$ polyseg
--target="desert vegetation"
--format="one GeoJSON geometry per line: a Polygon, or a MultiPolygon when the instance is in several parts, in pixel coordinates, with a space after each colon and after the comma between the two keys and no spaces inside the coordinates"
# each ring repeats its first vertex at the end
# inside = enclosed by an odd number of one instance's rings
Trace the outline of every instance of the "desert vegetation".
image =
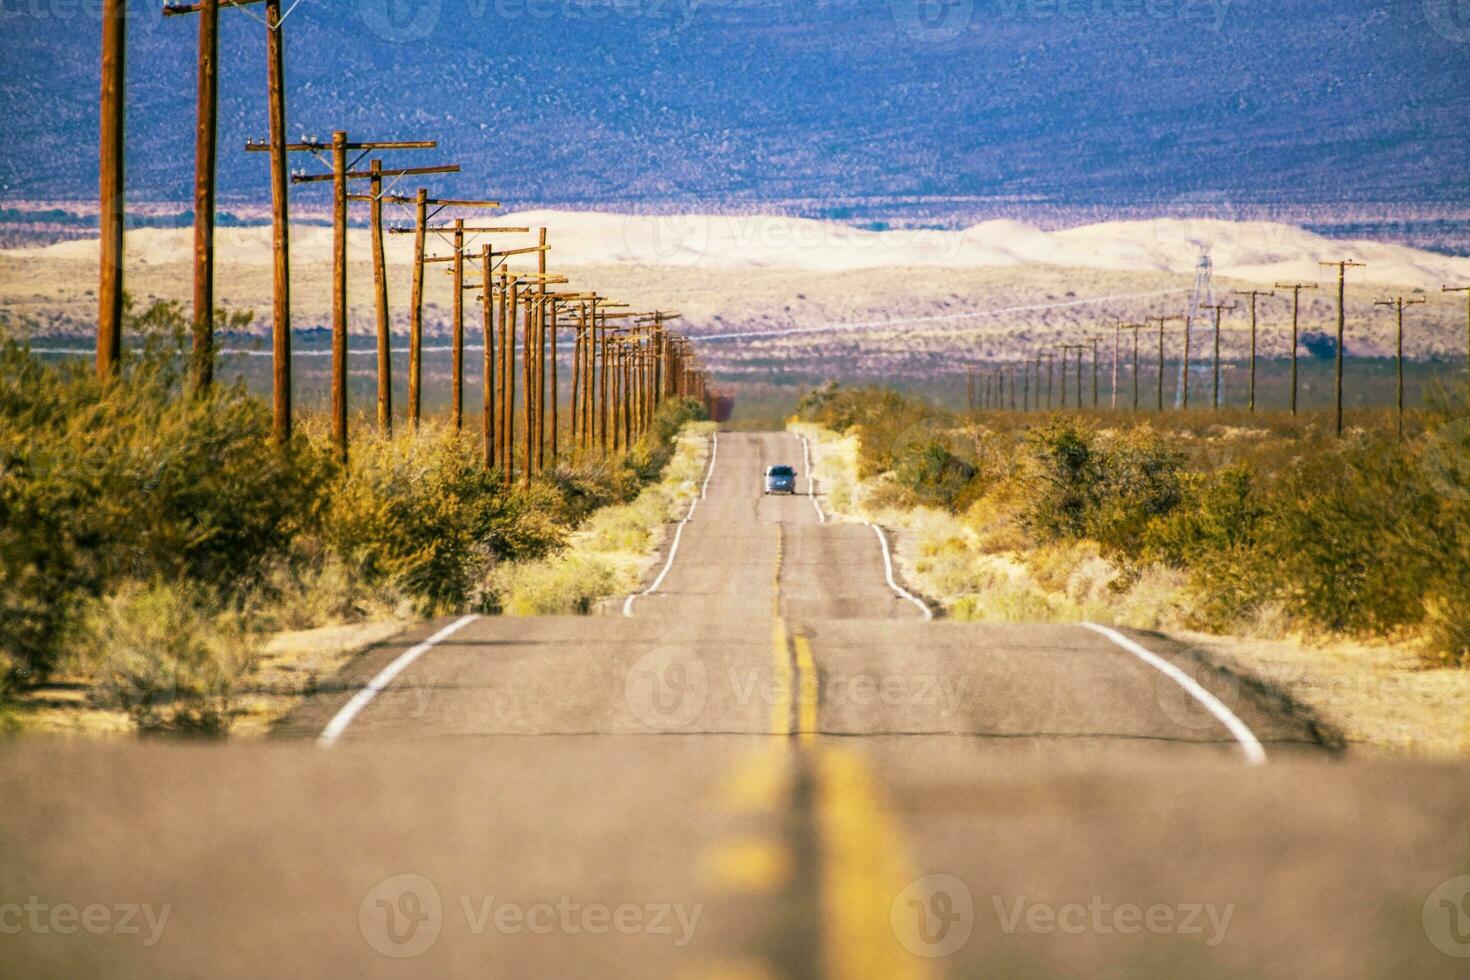
{"type": "Polygon", "coordinates": [[[1256,636],[1296,631],[1330,636],[1413,642],[1427,664],[1470,667],[1470,430],[1441,395],[1413,416],[1404,440],[1397,439],[1391,413],[1361,414],[1343,440],[1332,437],[1331,419],[1314,414],[1203,412],[1127,415],[1111,413],[950,413],[888,390],[825,387],[806,396],[798,415],[825,435],[823,472],[834,506],[871,515],[894,514],[918,542],[907,571],[955,617],[986,619],[1094,619],[1144,627],[1183,627],[1256,636]]]}
{"type": "Polygon", "coordinates": [[[130,350],[120,377],[101,383],[88,362],[42,363],[15,339],[0,340],[0,717],[7,696],[61,676],[78,680],[94,702],[125,711],[139,729],[215,733],[229,730],[234,697],[247,683],[263,638],[271,632],[346,622],[392,613],[426,616],[463,609],[497,612],[509,593],[497,586],[497,568],[555,554],[575,530],[606,505],[631,501],[664,471],[682,425],[703,412],[697,402],[670,399],[661,406],[655,426],[625,454],[607,459],[571,454],[527,486],[506,487],[499,472],[484,468],[476,433],[458,433],[439,423],[356,441],[348,464],[336,462],[322,419],[305,417],[288,447],[273,444],[270,407],[237,383],[198,393],[188,387],[182,350],[186,321],[177,303],[158,303],[129,318],[130,350]]]}

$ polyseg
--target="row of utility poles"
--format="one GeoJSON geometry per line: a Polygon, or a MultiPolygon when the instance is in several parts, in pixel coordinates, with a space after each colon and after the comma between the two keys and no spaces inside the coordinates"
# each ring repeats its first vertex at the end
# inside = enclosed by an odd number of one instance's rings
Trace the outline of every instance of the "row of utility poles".
{"type": "MultiPolygon", "coordinates": [[[[1091,351],[1091,408],[1100,408],[1098,337],[1090,337],[1083,343],[1059,343],[1025,358],[1019,365],[1005,365],[968,371],[967,399],[970,409],[1031,411],[1068,406],[1067,358],[1074,354],[1076,377],[1072,407],[1084,408],[1082,369],[1083,355],[1091,351]]],[[[1277,296],[1275,289],[1289,290],[1292,296],[1290,394],[1290,412],[1298,414],[1298,358],[1301,292],[1319,288],[1315,282],[1277,282],[1274,290],[1233,290],[1241,301],[1205,305],[1201,311],[1213,314],[1213,346],[1211,408],[1222,407],[1222,372],[1231,367],[1221,361],[1222,316],[1248,305],[1249,312],[1248,411],[1257,410],[1257,374],[1260,298],[1277,296]]],[[[1190,371],[1195,361],[1187,319],[1182,316],[1157,316],[1138,322],[1114,321],[1110,408],[1119,408],[1119,368],[1124,330],[1132,333],[1132,411],[1140,410],[1140,330],[1157,334],[1155,411],[1164,412],[1164,378],[1166,366],[1166,323],[1184,320],[1182,388],[1179,403],[1184,410],[1190,408],[1190,371]]],[[[1343,431],[1343,387],[1346,322],[1345,299],[1347,270],[1364,267],[1364,263],[1347,260],[1320,263],[1337,272],[1337,321],[1335,351],[1335,431],[1340,437],[1343,431]]],[[[1398,295],[1374,302],[1396,311],[1396,397],[1398,433],[1402,438],[1404,409],[1404,310],[1427,301],[1398,295]]],[[[1467,404],[1470,404],[1470,286],[1445,286],[1442,293],[1466,293],[1467,404]]]]}
{"type": "MultiPolygon", "coordinates": [[[[570,393],[568,435],[574,447],[608,453],[625,451],[652,425],[658,404],[671,396],[711,401],[708,379],[689,341],[667,328],[680,314],[658,310],[638,312],[589,290],[559,289],[568,279],[548,272],[547,229],[538,229],[534,244],[505,243],[506,237],[532,233],[531,228],[469,224],[461,217],[435,224],[444,210],[500,208],[500,201],[432,197],[422,186],[412,197],[391,192],[403,178],[459,173],[458,164],[386,168],[383,154],[438,148],[435,140],[358,141],[337,130],[329,140],[285,138],[284,49],[280,0],[205,0],[164,5],[164,16],[197,15],[199,26],[191,388],[200,393],[214,384],[214,220],[218,78],[218,19],[220,8],[262,5],[267,42],[269,139],[247,142],[246,151],[268,153],[271,165],[274,278],[272,335],[274,436],[286,444],[292,432],[289,233],[289,184],[331,183],[333,229],[330,437],[345,462],[349,443],[347,380],[348,330],[347,275],[348,209],[352,201],[368,204],[374,283],[377,360],[377,427],[387,434],[393,425],[390,304],[385,249],[384,205],[412,208],[412,226],[386,228],[386,233],[415,236],[409,322],[408,423],[417,428],[422,417],[425,274],[428,267],[444,264],[453,288],[451,425],[458,432],[464,426],[465,296],[479,297],[484,340],[482,425],[484,465],[528,482],[562,452],[558,366],[569,331],[570,393]],[[323,172],[289,174],[290,153],[307,153],[327,166],[323,172]],[[535,259],[535,272],[510,266],[516,256],[535,259]],[[448,246],[448,252],[429,254],[430,237],[448,246]],[[352,182],[366,182],[366,193],[350,193],[352,182]]],[[[125,0],[103,0],[100,160],[101,246],[97,371],[105,381],[120,371],[123,303],[125,0]]]]}

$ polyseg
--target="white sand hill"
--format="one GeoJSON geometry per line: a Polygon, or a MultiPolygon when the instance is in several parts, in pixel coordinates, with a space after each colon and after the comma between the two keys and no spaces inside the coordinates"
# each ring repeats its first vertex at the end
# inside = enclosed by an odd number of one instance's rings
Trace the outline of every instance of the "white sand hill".
{"type": "MultiPolygon", "coordinates": [[[[1356,282],[1438,290],[1441,284],[1470,280],[1470,261],[1398,245],[1329,239],[1295,226],[1277,223],[1171,219],[1108,222],[1049,232],[1016,221],[989,221],[958,231],[920,230],[868,231],[837,223],[784,217],[683,215],[633,216],[591,212],[527,211],[492,217],[470,216],[469,225],[547,227],[553,266],[626,265],[701,269],[780,268],[830,273],[879,268],[930,268],[971,269],[1039,265],[1124,272],[1147,272],[1191,275],[1201,249],[1210,252],[1218,275],[1247,282],[1272,283],[1279,280],[1329,281],[1333,274],[1318,262],[1346,259],[1367,263],[1351,274],[1356,282]]],[[[154,264],[189,263],[193,237],[190,229],[139,229],[127,235],[128,258],[154,264]]],[[[216,233],[219,265],[270,265],[269,227],[223,228],[216,233]]],[[[293,227],[293,265],[330,262],[331,232],[327,227],[293,227]]],[[[38,248],[8,250],[5,255],[95,261],[96,240],[79,240],[38,248]]],[[[412,235],[388,235],[389,264],[408,265],[412,254],[412,235]]],[[[348,247],[354,261],[368,258],[369,232],[354,228],[348,247]]],[[[483,235],[500,248],[527,244],[528,234],[483,235]]],[[[447,236],[431,239],[430,251],[447,252],[447,236]]],[[[409,213],[389,212],[390,223],[408,224],[409,213]]]]}

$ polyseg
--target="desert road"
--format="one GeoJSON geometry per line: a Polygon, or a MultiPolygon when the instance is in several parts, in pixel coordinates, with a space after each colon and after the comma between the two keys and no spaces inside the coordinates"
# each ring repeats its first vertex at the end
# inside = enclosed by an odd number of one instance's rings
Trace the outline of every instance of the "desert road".
{"type": "Polygon", "coordinates": [[[308,699],[262,744],[12,742],[0,753],[0,976],[980,977],[1464,977],[1470,967],[1470,820],[1470,767],[1352,759],[1309,716],[1278,696],[1163,638],[1084,625],[965,624],[936,618],[896,575],[883,529],[834,519],[808,485],[802,443],[792,434],[720,433],[700,496],[639,590],[588,617],[447,617],[359,656],[333,686],[308,699]],[[763,496],[759,476],[773,462],[798,467],[798,495],[763,496]],[[115,928],[129,906],[135,932],[115,928]]]}

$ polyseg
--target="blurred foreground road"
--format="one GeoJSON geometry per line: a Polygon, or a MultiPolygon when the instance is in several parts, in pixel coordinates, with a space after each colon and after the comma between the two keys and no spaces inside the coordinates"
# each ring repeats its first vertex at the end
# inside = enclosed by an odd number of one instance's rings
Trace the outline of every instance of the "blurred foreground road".
{"type": "Polygon", "coordinates": [[[307,700],[266,744],[13,742],[0,750],[0,976],[984,977],[1463,977],[1470,973],[1470,766],[1349,762],[1324,745],[1310,717],[1158,636],[1108,636],[1077,625],[982,625],[927,620],[920,604],[890,588],[877,530],[824,519],[812,496],[763,497],[759,474],[770,463],[804,464],[795,436],[728,433],[658,590],[596,616],[430,622],[349,664],[340,690],[307,700]]]}

